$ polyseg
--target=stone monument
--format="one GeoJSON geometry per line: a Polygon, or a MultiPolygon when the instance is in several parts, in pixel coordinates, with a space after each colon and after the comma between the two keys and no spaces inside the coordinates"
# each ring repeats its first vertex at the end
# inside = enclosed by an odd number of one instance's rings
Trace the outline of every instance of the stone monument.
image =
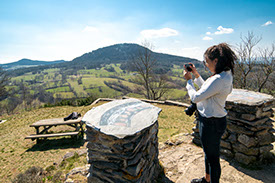
{"type": "MultiPolygon", "coordinates": [[[[221,142],[221,153],[233,158],[240,162],[244,164],[248,164],[253,163],[257,161],[261,161],[269,156],[270,152],[273,148],[272,144],[275,140],[273,133],[274,129],[272,123],[273,121],[269,118],[273,116],[273,112],[272,107],[274,99],[271,95],[240,89],[233,89],[232,93],[227,97],[226,108],[228,112],[227,119],[227,128],[223,136],[221,142]]],[[[197,118],[195,122],[196,126],[193,128],[194,134],[193,142],[200,145],[199,132],[198,127],[198,123],[197,118]]]]}
{"type": "Polygon", "coordinates": [[[91,165],[89,170],[88,179],[88,183],[101,183],[105,182],[112,183],[120,183],[136,182],[145,183],[153,182],[156,177],[160,168],[158,158],[158,139],[157,135],[158,131],[158,115],[162,109],[136,99],[126,99],[124,100],[116,100],[91,109],[83,117],[82,121],[86,123],[87,146],[88,150],[88,163],[91,165]]]}

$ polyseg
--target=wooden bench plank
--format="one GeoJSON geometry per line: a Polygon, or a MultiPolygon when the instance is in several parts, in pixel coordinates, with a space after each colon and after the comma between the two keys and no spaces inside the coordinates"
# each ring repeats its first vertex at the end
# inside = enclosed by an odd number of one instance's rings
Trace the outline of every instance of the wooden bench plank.
{"type": "Polygon", "coordinates": [[[40,135],[33,134],[29,136],[25,137],[25,139],[30,139],[45,138],[53,137],[66,136],[74,136],[79,134],[80,132],[81,131],[78,131],[74,132],[69,132],[61,133],[45,134],[38,134],[40,135]]]}
{"type": "Polygon", "coordinates": [[[74,120],[63,121],[65,120],[63,118],[59,118],[47,119],[41,120],[36,122],[29,126],[32,127],[48,126],[63,125],[74,124],[81,123],[82,117],[79,118],[74,120]]]}

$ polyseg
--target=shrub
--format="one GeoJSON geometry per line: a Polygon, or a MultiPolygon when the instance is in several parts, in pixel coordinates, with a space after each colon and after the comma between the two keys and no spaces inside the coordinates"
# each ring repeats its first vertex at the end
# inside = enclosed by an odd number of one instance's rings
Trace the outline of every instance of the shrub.
{"type": "Polygon", "coordinates": [[[39,183],[43,182],[43,176],[44,176],[43,174],[44,170],[40,167],[36,167],[34,166],[25,171],[25,173],[21,173],[16,176],[12,182],[15,183],[39,183]]]}
{"type": "Polygon", "coordinates": [[[59,171],[53,176],[52,181],[52,182],[57,183],[62,182],[63,178],[62,177],[62,173],[63,172],[59,171]]]}

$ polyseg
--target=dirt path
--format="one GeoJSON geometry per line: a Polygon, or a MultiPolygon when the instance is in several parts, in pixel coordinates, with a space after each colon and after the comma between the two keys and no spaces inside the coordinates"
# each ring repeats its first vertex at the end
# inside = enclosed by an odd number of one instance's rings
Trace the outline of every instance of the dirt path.
{"type": "MultiPolygon", "coordinates": [[[[166,176],[168,178],[173,182],[178,183],[188,183],[194,178],[198,178],[204,176],[204,159],[203,152],[202,148],[196,146],[191,143],[192,139],[191,135],[179,135],[166,143],[171,145],[160,144],[159,149],[159,159],[162,163],[165,168],[166,176]],[[179,143],[181,145],[175,145],[179,143]]],[[[257,170],[246,169],[242,167],[238,163],[231,161],[233,160],[228,161],[222,158],[221,159],[222,174],[221,177],[221,183],[258,183],[262,182],[267,183],[275,183],[275,164],[263,166],[261,169],[257,170]]]]}

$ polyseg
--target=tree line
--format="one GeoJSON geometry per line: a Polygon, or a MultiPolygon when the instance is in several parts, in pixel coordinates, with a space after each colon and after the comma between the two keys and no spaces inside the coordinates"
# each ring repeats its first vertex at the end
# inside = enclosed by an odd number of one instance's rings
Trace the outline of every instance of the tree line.
{"type": "Polygon", "coordinates": [[[275,45],[274,43],[269,46],[264,48],[262,47],[257,47],[257,46],[263,38],[255,35],[253,32],[248,32],[247,36],[241,36],[241,42],[237,45],[235,49],[238,56],[238,60],[236,62],[235,68],[234,83],[234,87],[237,88],[247,89],[255,91],[262,92],[270,94],[274,96],[275,94],[275,71],[274,73],[275,65],[275,45]]]}

